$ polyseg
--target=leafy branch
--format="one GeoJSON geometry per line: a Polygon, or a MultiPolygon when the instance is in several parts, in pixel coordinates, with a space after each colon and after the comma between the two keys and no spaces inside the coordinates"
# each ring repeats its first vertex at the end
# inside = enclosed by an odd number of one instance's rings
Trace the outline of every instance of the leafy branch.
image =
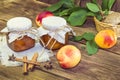
{"type": "Polygon", "coordinates": [[[91,2],[88,2],[86,5],[86,7],[81,7],[77,5],[75,5],[74,0],[60,0],[58,3],[54,4],[46,9],[47,10],[48,10],[54,13],[55,15],[64,17],[68,22],[70,25],[75,26],[79,26],[83,25],[86,20],[88,16],[94,16],[99,20],[105,19],[103,18],[108,14],[112,7],[115,1],[116,0],[102,0],[102,4],[100,4],[102,5],[98,4],[97,0],[91,0],[91,2]]]}
{"type": "Polygon", "coordinates": [[[86,50],[88,54],[88,55],[92,55],[97,53],[98,49],[98,47],[94,40],[95,36],[96,35],[90,32],[86,33],[88,32],[85,33],[80,36],[76,36],[71,40],[76,41],[78,42],[82,40],[86,40],[86,50]]]}

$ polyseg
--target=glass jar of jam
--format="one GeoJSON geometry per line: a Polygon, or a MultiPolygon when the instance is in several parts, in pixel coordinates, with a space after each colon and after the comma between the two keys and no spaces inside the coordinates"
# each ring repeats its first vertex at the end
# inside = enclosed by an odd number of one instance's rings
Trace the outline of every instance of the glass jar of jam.
{"type": "Polygon", "coordinates": [[[64,18],[56,16],[48,16],[50,17],[43,18],[42,21],[42,26],[40,26],[38,30],[39,32],[40,38],[40,42],[45,48],[49,49],[54,50],[58,49],[67,44],[68,40],[68,32],[70,32],[72,30],[67,24],[66,20],[64,18]]]}
{"type": "Polygon", "coordinates": [[[9,32],[7,36],[7,43],[10,49],[11,49],[16,52],[18,52],[26,50],[31,48],[34,47],[35,43],[35,36],[36,35],[32,34],[31,30],[32,32],[31,28],[32,30],[32,22],[29,18],[23,17],[16,17],[14,18],[13,18],[9,20],[8,19],[7,26],[8,32],[9,32]]]}

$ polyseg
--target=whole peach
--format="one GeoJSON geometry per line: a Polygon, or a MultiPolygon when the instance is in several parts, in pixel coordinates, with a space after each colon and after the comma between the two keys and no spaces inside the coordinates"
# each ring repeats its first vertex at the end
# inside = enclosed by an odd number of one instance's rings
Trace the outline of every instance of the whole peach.
{"type": "Polygon", "coordinates": [[[114,46],[116,44],[117,40],[117,36],[114,31],[109,29],[104,29],[106,30],[102,30],[96,34],[95,39],[96,44],[100,47],[103,48],[110,48],[114,46]]]}
{"type": "Polygon", "coordinates": [[[52,12],[48,11],[42,11],[44,12],[40,12],[36,17],[35,21],[38,26],[41,26],[42,20],[44,18],[49,16],[53,16],[54,14],[52,12]]]}
{"type": "Polygon", "coordinates": [[[73,68],[74,67],[80,62],[81,58],[81,53],[79,49],[72,45],[66,45],[64,46],[58,50],[57,55],[56,53],[56,57],[59,63],[62,68],[73,68]]]}

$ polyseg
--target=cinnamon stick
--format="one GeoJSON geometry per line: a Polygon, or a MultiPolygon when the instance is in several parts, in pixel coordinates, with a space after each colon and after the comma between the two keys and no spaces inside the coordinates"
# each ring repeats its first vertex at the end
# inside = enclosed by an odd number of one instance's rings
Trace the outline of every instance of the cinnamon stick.
{"type": "MultiPolygon", "coordinates": [[[[39,53],[35,53],[33,56],[31,61],[29,61],[34,63],[37,62],[38,54],[39,53]]],[[[28,70],[32,70],[34,66],[34,64],[28,64],[28,70]]]]}
{"type": "MultiPolygon", "coordinates": [[[[14,54],[11,56],[10,55],[8,60],[11,61],[16,61],[20,62],[27,63],[27,67],[29,63],[30,64],[38,66],[41,66],[47,69],[52,69],[53,67],[51,63],[52,62],[45,62],[41,64],[39,61],[38,63],[36,59],[36,62],[32,62],[31,60],[27,60],[18,58],[15,57],[14,54]]],[[[27,70],[28,72],[28,67],[27,70]]],[[[35,53],[35,55],[36,55],[36,54],[35,53]]],[[[25,72],[26,72],[26,71],[25,70],[25,72]]]]}
{"type": "MultiPolygon", "coordinates": [[[[23,72],[24,75],[28,74],[28,70],[27,69],[28,63],[24,62],[23,66],[24,74],[23,72]]],[[[27,61],[27,56],[24,56],[23,59],[25,61],[27,61]]]]}
{"type": "Polygon", "coordinates": [[[40,63],[38,62],[31,62],[31,60],[26,60],[28,61],[18,58],[17,58],[13,55],[8,57],[10,58],[7,60],[11,61],[15,61],[22,62],[30,64],[36,65],[40,66],[40,63]]]}

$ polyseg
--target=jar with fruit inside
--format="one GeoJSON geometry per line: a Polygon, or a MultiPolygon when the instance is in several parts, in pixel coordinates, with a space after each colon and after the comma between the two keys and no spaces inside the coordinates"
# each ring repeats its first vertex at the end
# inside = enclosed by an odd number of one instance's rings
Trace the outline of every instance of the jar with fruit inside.
{"type": "Polygon", "coordinates": [[[7,43],[10,49],[11,49],[16,52],[18,52],[26,50],[31,48],[34,47],[35,43],[35,36],[32,31],[32,21],[29,19],[25,17],[17,17],[10,19],[9,21],[8,19],[7,26],[8,31],[7,38],[7,43]]]}
{"type": "Polygon", "coordinates": [[[56,16],[50,16],[42,19],[42,26],[39,27],[38,32],[39,30],[40,39],[40,43],[46,48],[51,50],[55,50],[60,48],[66,44],[67,44],[69,35],[68,34],[68,33],[73,30],[69,27],[71,26],[68,26],[66,20],[64,18],[56,16]]]}

